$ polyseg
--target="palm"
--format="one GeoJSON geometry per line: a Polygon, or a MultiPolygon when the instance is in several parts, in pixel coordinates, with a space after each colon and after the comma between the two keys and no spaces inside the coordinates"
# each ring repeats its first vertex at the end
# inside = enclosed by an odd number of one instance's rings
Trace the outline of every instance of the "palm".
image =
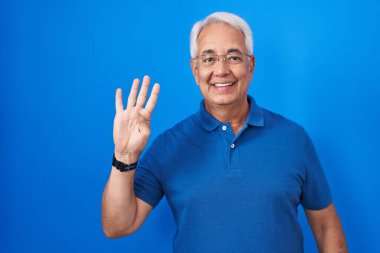
{"type": "Polygon", "coordinates": [[[123,104],[121,96],[121,90],[118,90],[116,94],[116,113],[114,121],[114,129],[113,133],[115,146],[115,153],[122,155],[129,153],[140,154],[144,149],[150,135],[150,118],[156,103],[159,91],[159,85],[155,83],[150,97],[144,109],[144,106],[149,86],[149,77],[144,77],[143,83],[137,101],[136,98],[139,84],[139,80],[135,79],[132,86],[128,99],[128,104],[126,109],[123,108],[123,104]]]}

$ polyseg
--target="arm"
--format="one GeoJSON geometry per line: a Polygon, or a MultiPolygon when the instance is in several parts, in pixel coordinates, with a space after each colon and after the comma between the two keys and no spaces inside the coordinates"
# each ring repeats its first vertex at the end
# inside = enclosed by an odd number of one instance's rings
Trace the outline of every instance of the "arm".
{"type": "Polygon", "coordinates": [[[341,223],[333,203],[327,207],[323,209],[319,210],[311,210],[305,209],[306,214],[311,228],[317,243],[318,250],[323,253],[336,252],[348,252],[345,236],[342,228],[341,223]]]}
{"type": "Polygon", "coordinates": [[[135,196],[133,188],[135,171],[121,172],[112,167],[111,173],[103,193],[102,206],[102,220],[103,230],[106,236],[110,238],[116,238],[132,234],[141,226],[152,209],[152,206],[141,200],[135,196]]]}
{"type": "MultiPolygon", "coordinates": [[[[122,98],[122,92],[119,88],[116,92],[116,111],[113,134],[115,146],[115,155],[116,159],[128,164],[136,162],[142,152],[145,148],[150,134],[150,118],[156,103],[159,91],[159,85],[155,83],[150,97],[144,109],[144,105],[146,99],[149,86],[150,78],[145,75],[140,92],[136,101],[140,81],[136,78],[134,81],[128,99],[127,109],[124,109],[122,98]]],[[[102,205],[102,222],[103,230],[107,237],[115,238],[128,235],[134,232],[141,226],[152,209],[152,206],[137,198],[134,192],[134,181],[135,171],[121,172],[112,166],[110,176],[103,192],[102,205]]]]}

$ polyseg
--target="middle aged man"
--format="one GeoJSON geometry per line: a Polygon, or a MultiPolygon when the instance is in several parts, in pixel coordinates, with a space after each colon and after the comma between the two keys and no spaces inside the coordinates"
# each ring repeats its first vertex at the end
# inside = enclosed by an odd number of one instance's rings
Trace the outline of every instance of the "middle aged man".
{"type": "Polygon", "coordinates": [[[215,13],[194,25],[191,34],[191,67],[196,81],[204,98],[199,111],[157,137],[140,160],[140,155],[145,148],[150,132],[150,118],[159,93],[159,84],[154,85],[151,96],[145,106],[150,79],[145,76],[138,96],[139,79],[133,82],[126,110],[123,105],[120,88],[116,94],[116,114],[114,122],[115,153],[111,173],[103,194],[102,216],[103,228],[107,236],[113,238],[132,234],[141,226],[150,212],[165,195],[171,207],[177,228],[173,243],[173,252],[303,252],[303,236],[297,217],[297,207],[302,203],[321,252],[347,252],[345,237],[333,203],[329,188],[311,141],[303,128],[279,115],[258,106],[253,98],[247,95],[255,64],[251,31],[246,22],[236,15],[228,13],[215,13]]]}

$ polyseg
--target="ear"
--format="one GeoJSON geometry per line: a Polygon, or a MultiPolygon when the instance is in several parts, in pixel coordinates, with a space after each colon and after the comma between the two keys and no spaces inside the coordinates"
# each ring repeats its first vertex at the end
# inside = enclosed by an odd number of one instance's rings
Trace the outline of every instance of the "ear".
{"type": "Polygon", "coordinates": [[[195,81],[198,84],[196,85],[200,85],[198,83],[198,68],[196,62],[197,61],[192,58],[190,58],[190,65],[195,81]]]}
{"type": "Polygon", "coordinates": [[[255,65],[255,58],[252,54],[252,56],[250,56],[249,69],[249,71],[251,75],[251,77],[254,71],[255,65]]]}
{"type": "Polygon", "coordinates": [[[249,81],[250,83],[252,80],[253,74],[255,66],[255,58],[252,54],[249,59],[250,59],[248,63],[249,81]]]}

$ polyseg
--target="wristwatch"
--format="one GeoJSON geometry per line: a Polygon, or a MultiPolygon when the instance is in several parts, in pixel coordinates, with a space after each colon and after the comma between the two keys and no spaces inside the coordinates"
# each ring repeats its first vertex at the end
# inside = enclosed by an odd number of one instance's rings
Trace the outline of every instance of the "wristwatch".
{"type": "Polygon", "coordinates": [[[112,165],[118,170],[122,172],[130,171],[136,169],[137,165],[137,161],[134,163],[130,164],[126,164],[117,160],[114,153],[112,163],[112,165]]]}

